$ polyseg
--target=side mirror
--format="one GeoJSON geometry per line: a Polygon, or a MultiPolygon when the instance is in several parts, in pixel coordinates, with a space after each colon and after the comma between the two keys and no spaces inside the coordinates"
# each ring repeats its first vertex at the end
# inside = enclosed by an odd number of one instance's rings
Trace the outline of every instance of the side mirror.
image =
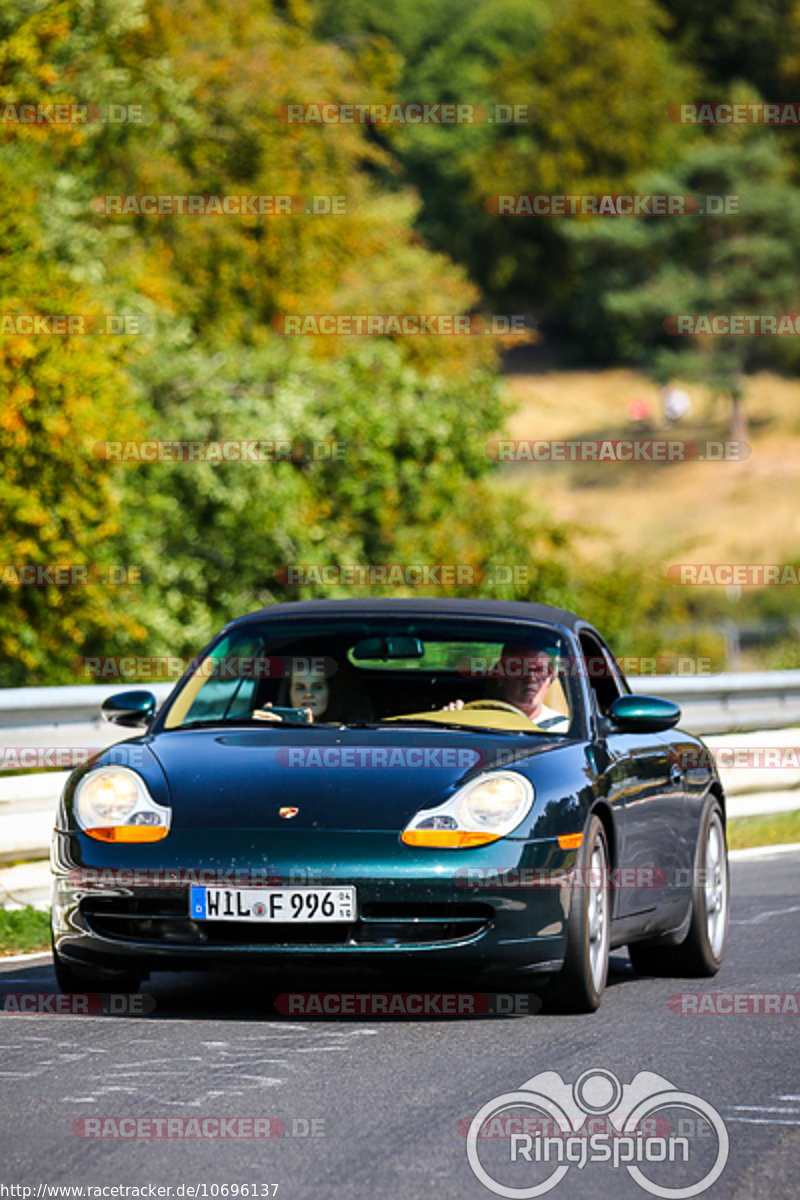
{"type": "Polygon", "coordinates": [[[156,698],[151,692],[144,690],[134,690],[116,694],[107,698],[102,704],[101,709],[104,718],[113,723],[127,727],[144,727],[148,725],[156,711],[156,698]]]}
{"type": "Polygon", "coordinates": [[[637,732],[659,732],[675,727],[680,719],[681,711],[678,705],[668,700],[656,697],[643,695],[625,695],[617,698],[611,705],[608,715],[614,726],[624,731],[637,732]]]}

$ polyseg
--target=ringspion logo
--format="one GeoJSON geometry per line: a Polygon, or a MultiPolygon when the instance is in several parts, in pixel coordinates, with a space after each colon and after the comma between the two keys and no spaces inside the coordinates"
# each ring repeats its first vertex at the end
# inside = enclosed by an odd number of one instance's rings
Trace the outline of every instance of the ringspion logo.
{"type": "Polygon", "coordinates": [[[497,1196],[537,1197],[551,1191],[573,1169],[582,1176],[585,1170],[587,1188],[594,1164],[623,1169],[646,1193],[669,1200],[683,1200],[706,1191],[720,1177],[728,1160],[729,1138],[723,1118],[705,1099],[680,1091],[663,1076],[645,1070],[624,1086],[612,1072],[598,1067],[584,1072],[571,1087],[554,1071],[541,1072],[515,1090],[486,1102],[471,1121],[466,1140],[467,1160],[478,1181],[497,1196]],[[663,1125],[651,1132],[648,1128],[656,1114],[672,1113],[668,1129],[677,1128],[677,1135],[662,1133],[663,1125]],[[609,1127],[585,1136],[584,1129],[589,1121],[606,1116],[609,1127]],[[499,1119],[509,1132],[497,1138],[486,1137],[484,1131],[499,1119]],[[541,1132],[541,1121],[557,1125],[556,1137],[541,1132]],[[531,1122],[530,1131],[519,1125],[524,1121],[531,1122]]]}

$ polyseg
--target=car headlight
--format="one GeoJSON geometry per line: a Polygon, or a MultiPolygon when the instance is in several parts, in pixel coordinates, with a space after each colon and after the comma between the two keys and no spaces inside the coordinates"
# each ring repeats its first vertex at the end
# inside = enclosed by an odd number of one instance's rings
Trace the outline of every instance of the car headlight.
{"type": "Polygon", "coordinates": [[[435,809],[422,810],[413,817],[403,832],[401,840],[408,845],[444,848],[464,848],[486,844],[509,834],[523,819],[531,809],[534,799],[534,788],[527,778],[514,771],[504,770],[484,774],[474,779],[456,792],[446,803],[435,809]]]}
{"type": "Polygon", "coordinates": [[[89,772],[79,783],[74,793],[73,808],[78,826],[90,836],[101,840],[119,842],[146,842],[160,840],[168,835],[172,810],[154,802],[142,777],[128,767],[108,766],[89,772]]]}

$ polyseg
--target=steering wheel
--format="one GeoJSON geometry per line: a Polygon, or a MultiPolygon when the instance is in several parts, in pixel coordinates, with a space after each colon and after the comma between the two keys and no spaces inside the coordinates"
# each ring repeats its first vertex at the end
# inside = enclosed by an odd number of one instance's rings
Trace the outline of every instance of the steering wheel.
{"type": "Polygon", "coordinates": [[[507,711],[519,716],[523,715],[518,708],[511,704],[501,700],[491,699],[479,699],[464,704],[463,709],[489,709],[507,711]]]}

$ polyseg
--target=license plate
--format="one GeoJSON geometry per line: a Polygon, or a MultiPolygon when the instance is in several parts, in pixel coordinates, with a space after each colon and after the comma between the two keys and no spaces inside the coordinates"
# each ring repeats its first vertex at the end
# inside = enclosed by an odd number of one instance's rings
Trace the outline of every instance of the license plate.
{"type": "Polygon", "coordinates": [[[190,916],[196,920],[213,920],[303,924],[326,922],[353,922],[356,918],[356,889],[352,887],[338,888],[220,888],[192,886],[190,890],[190,916]]]}

